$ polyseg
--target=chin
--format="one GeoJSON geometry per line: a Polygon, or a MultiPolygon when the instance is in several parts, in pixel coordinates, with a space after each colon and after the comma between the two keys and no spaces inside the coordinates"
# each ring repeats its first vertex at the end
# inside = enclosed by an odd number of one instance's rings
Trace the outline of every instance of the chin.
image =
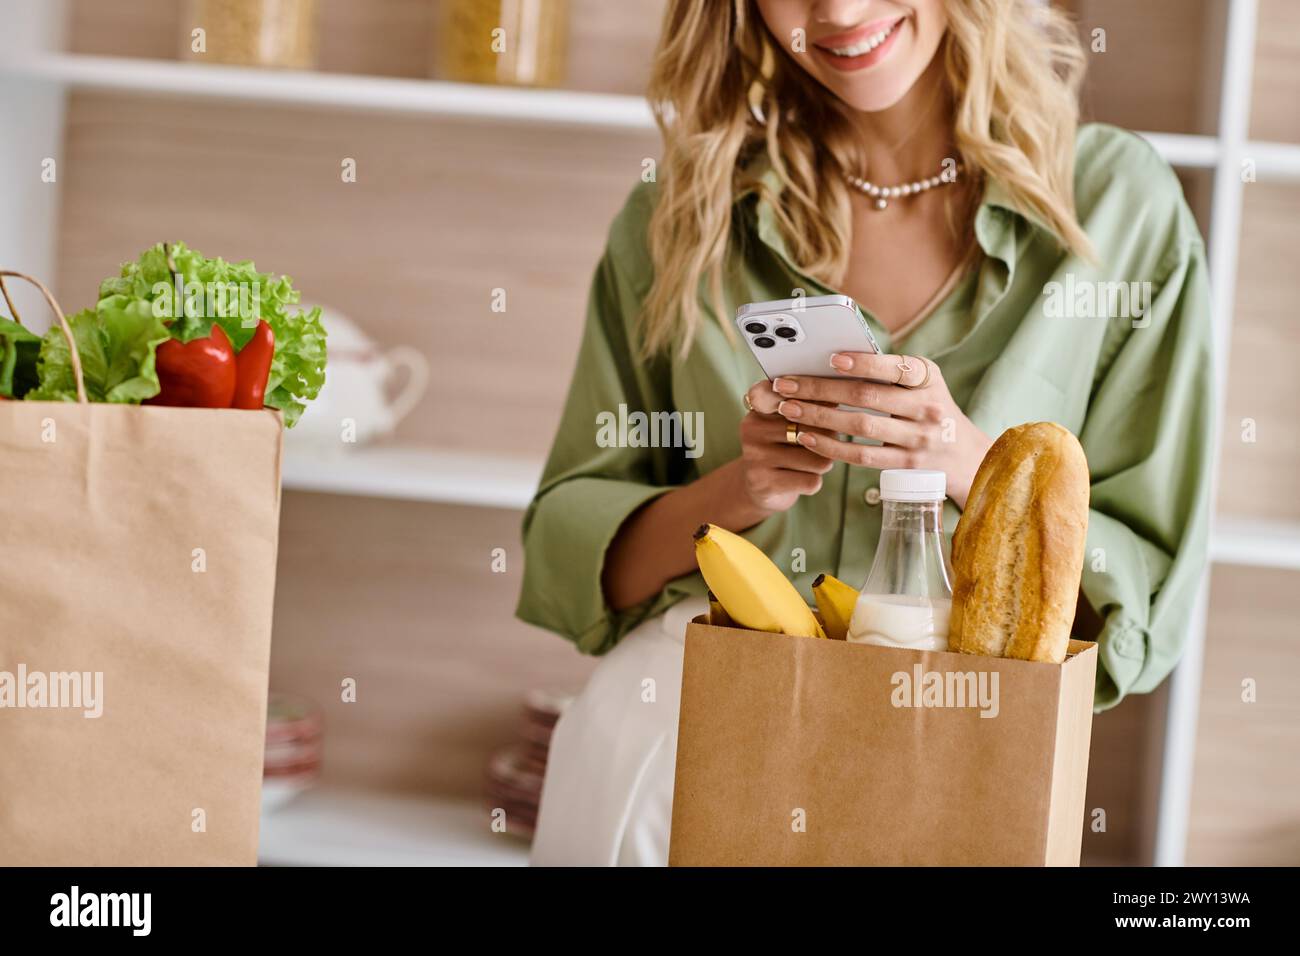
{"type": "Polygon", "coordinates": [[[857,111],[871,113],[890,109],[901,101],[915,83],[911,77],[900,78],[882,78],[878,81],[865,79],[854,82],[831,82],[827,84],[843,102],[857,111]]]}

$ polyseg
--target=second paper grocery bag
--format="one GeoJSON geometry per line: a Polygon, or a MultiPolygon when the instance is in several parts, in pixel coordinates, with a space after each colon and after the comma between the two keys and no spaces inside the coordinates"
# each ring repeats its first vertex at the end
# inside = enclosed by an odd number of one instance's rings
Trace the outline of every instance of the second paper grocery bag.
{"type": "Polygon", "coordinates": [[[256,860],[271,622],[278,533],[281,425],[278,412],[77,403],[0,401],[0,756],[0,865],[252,865],[256,860]]]}
{"type": "Polygon", "coordinates": [[[962,654],[910,650],[711,626],[698,619],[688,626],[683,674],[670,854],[670,865],[1077,865],[1081,842],[1097,646],[1074,641],[1063,665],[962,654]]]}

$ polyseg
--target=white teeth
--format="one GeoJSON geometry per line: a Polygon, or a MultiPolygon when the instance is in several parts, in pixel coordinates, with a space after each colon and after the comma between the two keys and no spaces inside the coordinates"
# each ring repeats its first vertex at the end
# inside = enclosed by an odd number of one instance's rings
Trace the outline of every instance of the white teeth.
{"type": "Polygon", "coordinates": [[[853,46],[838,48],[828,48],[830,52],[838,56],[847,57],[860,56],[876,48],[888,38],[895,29],[896,25],[866,38],[853,46]]]}

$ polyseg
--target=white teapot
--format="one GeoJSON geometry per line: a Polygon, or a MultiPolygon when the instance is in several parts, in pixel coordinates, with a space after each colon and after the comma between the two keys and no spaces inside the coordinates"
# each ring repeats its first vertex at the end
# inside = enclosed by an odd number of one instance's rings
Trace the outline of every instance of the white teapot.
{"type": "Polygon", "coordinates": [[[426,390],[429,380],[429,364],[423,354],[411,346],[399,345],[383,351],[353,322],[337,311],[323,308],[321,320],[327,334],[326,381],[317,398],[309,404],[294,428],[285,430],[286,446],[310,447],[315,450],[344,450],[390,434],[399,422],[416,407],[426,390]],[[389,397],[393,383],[405,369],[405,382],[389,397]]]}

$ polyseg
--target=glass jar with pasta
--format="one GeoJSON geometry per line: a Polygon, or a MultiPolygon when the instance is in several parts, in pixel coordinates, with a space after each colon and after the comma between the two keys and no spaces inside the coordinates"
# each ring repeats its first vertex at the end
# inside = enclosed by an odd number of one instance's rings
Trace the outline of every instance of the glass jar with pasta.
{"type": "Polygon", "coordinates": [[[315,66],[317,39],[317,0],[188,0],[182,20],[182,58],[197,61],[236,65],[307,69],[315,66]]]}
{"type": "Polygon", "coordinates": [[[568,23],[568,0],[442,0],[438,29],[438,73],[441,78],[454,81],[546,87],[559,86],[564,78],[568,23]]]}

